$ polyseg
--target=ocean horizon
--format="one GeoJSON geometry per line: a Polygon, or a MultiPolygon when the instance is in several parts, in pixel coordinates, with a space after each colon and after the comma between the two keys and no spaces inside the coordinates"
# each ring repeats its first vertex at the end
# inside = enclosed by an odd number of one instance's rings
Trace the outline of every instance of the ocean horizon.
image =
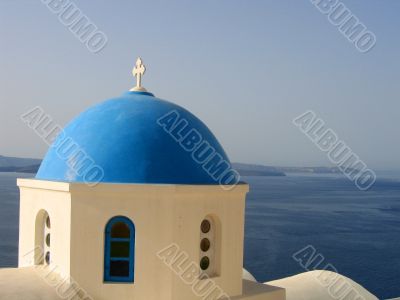
{"type": "MultiPolygon", "coordinates": [[[[382,300],[400,296],[400,220],[400,172],[380,172],[376,182],[369,191],[360,191],[346,177],[336,174],[290,174],[284,177],[243,177],[242,179],[250,184],[250,192],[247,197],[246,210],[244,267],[254,275],[258,281],[263,282],[298,274],[306,271],[291,256],[309,245],[325,258],[317,269],[321,269],[329,264],[335,267],[340,274],[347,276],[362,285],[382,300]]],[[[18,254],[19,191],[16,185],[16,178],[31,178],[34,174],[12,173],[0,173],[0,267],[17,267],[18,254]]]]}

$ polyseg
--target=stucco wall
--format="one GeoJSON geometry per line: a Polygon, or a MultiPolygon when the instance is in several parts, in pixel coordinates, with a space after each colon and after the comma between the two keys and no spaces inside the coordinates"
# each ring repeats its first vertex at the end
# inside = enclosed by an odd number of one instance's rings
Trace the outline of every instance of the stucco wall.
{"type": "Polygon", "coordinates": [[[49,215],[51,222],[51,244],[50,248],[51,258],[51,266],[57,267],[60,273],[70,274],[70,256],[71,210],[71,199],[68,191],[69,187],[68,184],[48,182],[42,182],[34,180],[24,179],[18,179],[18,184],[20,188],[20,215],[19,238],[19,267],[31,266],[35,264],[34,255],[34,249],[41,245],[35,245],[35,234],[37,234],[36,221],[38,214],[41,210],[45,210],[49,215]]]}
{"type": "Polygon", "coordinates": [[[227,191],[218,186],[170,185],[100,184],[94,187],[76,183],[58,183],[45,181],[24,179],[18,181],[21,191],[20,262],[20,266],[27,266],[22,257],[34,247],[34,223],[38,211],[43,208],[49,213],[52,223],[52,264],[60,268],[95,299],[163,299],[184,300],[197,299],[191,290],[192,286],[186,284],[157,256],[157,252],[174,243],[189,256],[185,264],[176,268],[183,268],[191,262],[199,263],[200,253],[200,225],[204,217],[211,214],[217,216],[220,222],[220,232],[216,232],[220,243],[220,276],[213,278],[215,282],[224,292],[232,296],[242,294],[242,280],[245,196],[248,190],[248,185],[244,184],[227,191]],[[113,216],[126,216],[134,222],[136,230],[135,265],[135,283],[103,283],[104,255],[104,230],[107,223],[113,216]]]}
{"type": "Polygon", "coordinates": [[[97,299],[109,299],[113,296],[119,299],[196,299],[190,287],[184,283],[179,276],[173,273],[155,254],[172,243],[176,244],[189,255],[188,263],[192,261],[198,262],[200,251],[200,224],[205,216],[211,214],[218,216],[221,223],[221,276],[213,280],[230,295],[240,295],[242,290],[244,203],[247,186],[239,187],[234,191],[227,192],[218,187],[156,185],[103,185],[92,188],[81,186],[72,187],[72,244],[71,276],[97,299]],[[118,215],[126,216],[134,222],[136,230],[135,269],[135,284],[119,284],[103,283],[104,249],[104,228],[111,218],[118,215]]]}

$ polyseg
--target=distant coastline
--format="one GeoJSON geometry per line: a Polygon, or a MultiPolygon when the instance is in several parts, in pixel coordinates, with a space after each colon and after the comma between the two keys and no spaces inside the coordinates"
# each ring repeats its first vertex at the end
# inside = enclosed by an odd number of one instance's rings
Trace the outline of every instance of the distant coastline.
{"type": "Polygon", "coordinates": [[[271,166],[257,165],[253,164],[237,163],[232,163],[232,168],[238,172],[241,176],[286,176],[285,172],[279,170],[275,167],[271,166]]]}
{"type": "MultiPolygon", "coordinates": [[[[236,170],[242,176],[286,176],[287,173],[299,173],[322,174],[336,174],[341,173],[338,167],[279,167],[256,164],[238,163],[232,163],[232,168],[236,170]]],[[[40,166],[41,160],[39,159],[24,158],[1,156],[0,154],[0,172],[11,172],[32,173],[36,173],[40,166]]]]}
{"type": "Polygon", "coordinates": [[[39,169],[40,165],[31,165],[29,166],[24,166],[20,167],[12,166],[4,167],[0,167],[0,172],[9,172],[28,173],[37,173],[38,169],[39,169]]]}
{"type": "Polygon", "coordinates": [[[0,172],[11,172],[32,173],[36,173],[40,165],[41,161],[40,159],[24,158],[13,157],[1,156],[0,154],[0,172]]]}

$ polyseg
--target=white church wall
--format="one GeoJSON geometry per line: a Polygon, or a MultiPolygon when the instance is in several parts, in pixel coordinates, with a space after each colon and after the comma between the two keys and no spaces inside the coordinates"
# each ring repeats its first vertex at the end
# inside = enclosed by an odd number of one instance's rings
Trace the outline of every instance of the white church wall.
{"type": "MultiPolygon", "coordinates": [[[[201,231],[200,226],[205,217],[213,216],[216,221],[215,232],[216,252],[215,257],[217,270],[212,279],[224,292],[232,296],[242,294],[242,279],[245,196],[248,190],[248,185],[242,184],[227,192],[218,186],[109,184],[100,184],[94,187],[78,183],[61,183],[36,180],[22,179],[18,181],[21,190],[20,267],[34,264],[27,261],[25,254],[35,248],[35,223],[39,212],[44,209],[51,219],[51,252],[52,264],[67,274],[95,299],[164,299],[183,300],[198,299],[192,291],[192,286],[185,283],[180,275],[176,273],[157,256],[158,252],[172,244],[178,245],[181,251],[188,255],[186,263],[199,263],[201,252],[200,245],[201,231]],[[117,215],[129,218],[134,223],[136,232],[135,252],[135,275],[133,283],[116,283],[104,282],[104,265],[105,227],[109,220],[117,215]]],[[[174,267],[181,269],[184,265],[174,267]]]]}
{"type": "Polygon", "coordinates": [[[204,217],[211,214],[220,217],[222,231],[217,233],[221,237],[221,255],[220,259],[221,275],[214,278],[215,282],[229,293],[236,295],[241,294],[243,251],[243,244],[244,198],[248,189],[247,184],[230,192],[225,191],[216,186],[135,185],[101,184],[93,188],[77,184],[71,184],[72,202],[72,250],[71,273],[74,279],[97,299],[109,299],[113,297],[120,299],[197,299],[188,285],[157,257],[157,253],[172,243],[176,244],[189,255],[188,261],[198,262],[200,253],[200,224],[204,217]],[[108,221],[114,216],[125,216],[133,221],[136,231],[135,258],[135,280],[133,284],[104,283],[104,230],[108,221]]]}
{"type": "Polygon", "coordinates": [[[46,264],[45,257],[47,250],[50,254],[50,266],[56,268],[61,273],[68,277],[70,273],[70,238],[71,216],[71,206],[70,195],[68,191],[69,186],[68,184],[26,179],[18,179],[18,184],[20,188],[20,215],[19,238],[19,267],[31,266],[37,264],[46,264]],[[50,233],[50,246],[44,245],[45,237],[43,228],[40,228],[41,223],[46,227],[45,220],[41,219],[48,214],[51,223],[49,228],[45,229],[46,233],[50,233]]]}
{"type": "Polygon", "coordinates": [[[167,268],[162,268],[161,261],[156,257],[156,253],[166,245],[172,238],[172,207],[164,190],[160,188],[146,188],[142,186],[122,185],[106,185],[102,184],[92,188],[76,185],[72,186],[72,195],[73,199],[72,210],[72,258],[71,273],[75,280],[86,289],[88,293],[96,299],[163,299],[167,295],[171,295],[171,279],[172,275],[167,268]],[[124,216],[128,218],[134,223],[136,232],[135,251],[135,274],[133,283],[104,283],[104,233],[105,227],[109,220],[116,216],[124,216]]]}
{"type": "MultiPolygon", "coordinates": [[[[217,259],[220,266],[219,276],[211,277],[216,285],[222,288],[224,292],[231,296],[242,294],[243,241],[244,235],[244,212],[245,196],[248,190],[248,185],[242,185],[229,192],[223,190],[217,186],[213,186],[210,190],[202,192],[185,192],[177,194],[175,205],[175,242],[190,255],[190,260],[199,263],[199,258],[201,253],[199,237],[201,223],[205,217],[210,215],[217,216],[221,224],[219,228],[221,232],[216,231],[217,243],[217,248],[220,247],[221,253],[217,259]]],[[[194,292],[179,277],[174,276],[174,289],[179,290],[183,298],[192,296],[194,292]]]]}

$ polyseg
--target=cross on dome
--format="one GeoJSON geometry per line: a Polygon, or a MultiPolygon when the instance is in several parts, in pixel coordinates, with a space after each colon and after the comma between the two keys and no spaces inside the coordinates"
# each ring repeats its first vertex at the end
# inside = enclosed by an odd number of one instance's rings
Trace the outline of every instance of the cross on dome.
{"type": "Polygon", "coordinates": [[[146,68],[142,61],[143,60],[139,57],[138,56],[134,69],[133,67],[132,73],[136,78],[136,86],[130,90],[133,91],[145,91],[147,90],[143,87],[141,85],[142,76],[143,76],[146,70],[146,68]]]}

